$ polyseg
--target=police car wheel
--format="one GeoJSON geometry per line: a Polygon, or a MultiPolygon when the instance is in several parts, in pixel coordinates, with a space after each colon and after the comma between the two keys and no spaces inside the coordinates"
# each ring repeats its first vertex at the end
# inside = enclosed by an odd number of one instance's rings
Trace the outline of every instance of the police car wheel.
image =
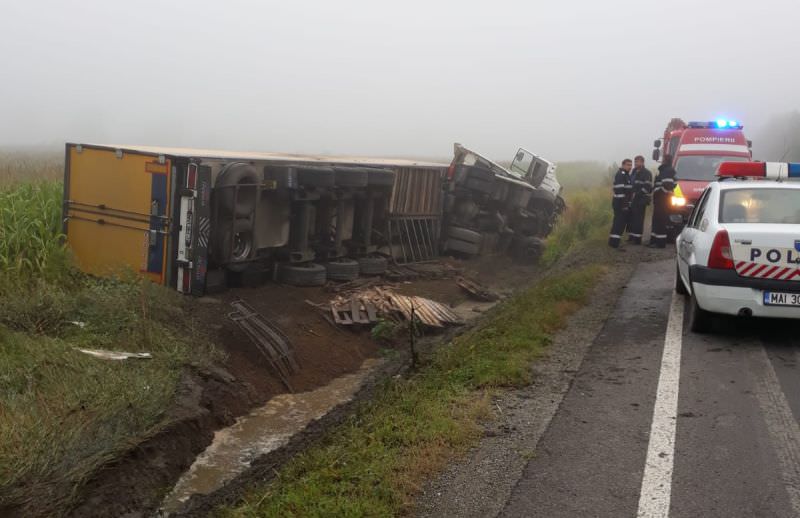
{"type": "Polygon", "coordinates": [[[679,269],[676,264],[676,269],[675,284],[674,289],[677,294],[682,295],[687,295],[688,291],[681,278],[679,269]]]}
{"type": "Polygon", "coordinates": [[[702,334],[710,331],[712,315],[708,312],[699,307],[695,293],[692,293],[690,297],[689,320],[689,326],[691,331],[695,333],[702,334]]]}

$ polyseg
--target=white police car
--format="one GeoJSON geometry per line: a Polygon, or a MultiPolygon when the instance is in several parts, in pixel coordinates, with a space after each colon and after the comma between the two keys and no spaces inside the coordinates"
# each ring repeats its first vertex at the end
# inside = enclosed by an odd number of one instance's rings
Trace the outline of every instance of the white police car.
{"type": "Polygon", "coordinates": [[[719,181],[710,183],[698,201],[685,227],[677,239],[677,271],[675,291],[690,296],[690,329],[695,332],[708,331],[712,313],[746,316],[786,318],[800,318],[800,184],[783,180],[800,179],[800,164],[745,162],[723,162],[718,169],[719,181]]]}

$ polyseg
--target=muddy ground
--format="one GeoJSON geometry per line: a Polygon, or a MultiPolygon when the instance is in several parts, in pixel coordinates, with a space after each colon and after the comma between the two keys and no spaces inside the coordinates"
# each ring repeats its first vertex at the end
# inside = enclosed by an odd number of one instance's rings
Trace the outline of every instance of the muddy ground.
{"type": "MultiPolygon", "coordinates": [[[[159,505],[180,476],[212,440],[214,431],[230,425],[235,419],[287,390],[264,358],[245,335],[227,316],[232,301],[242,299],[281,328],[291,341],[301,370],[288,379],[294,392],[303,392],[323,386],[338,377],[356,371],[365,359],[379,356],[392,348],[406,351],[405,339],[379,343],[372,339],[368,328],[334,327],[312,303],[324,304],[336,294],[322,288],[298,288],[270,282],[255,288],[235,288],[214,296],[188,301],[199,316],[204,334],[225,353],[224,362],[211,368],[192,367],[185,373],[174,406],[164,413],[169,426],[133,446],[123,458],[112,461],[87,482],[81,491],[80,503],[70,514],[76,516],[149,516],[156,512],[159,505]]],[[[468,296],[454,281],[459,274],[475,280],[501,294],[507,294],[532,282],[538,275],[536,266],[516,264],[506,257],[488,257],[470,261],[447,259],[421,268],[422,273],[397,268],[383,279],[400,293],[427,297],[451,305],[469,309],[468,296]]],[[[315,423],[279,451],[262,459],[245,478],[262,478],[320,434],[321,430],[341,418],[348,409],[341,408],[315,423]]],[[[402,370],[404,360],[400,359],[377,371],[356,399],[365,399],[381,377],[402,370]]],[[[191,514],[202,513],[212,502],[233,500],[238,493],[235,487],[214,499],[198,499],[191,514]]],[[[438,341],[436,335],[428,333],[428,343],[438,341]]]]}

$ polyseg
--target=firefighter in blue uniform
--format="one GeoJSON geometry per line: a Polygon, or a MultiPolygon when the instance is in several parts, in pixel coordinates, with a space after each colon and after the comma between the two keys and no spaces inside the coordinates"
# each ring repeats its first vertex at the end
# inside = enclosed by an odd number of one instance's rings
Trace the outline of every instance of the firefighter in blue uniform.
{"type": "Polygon", "coordinates": [[[672,165],[672,157],[666,154],[662,163],[658,168],[659,172],[655,179],[653,189],[653,201],[654,207],[653,211],[651,237],[650,241],[648,246],[654,248],[665,248],[667,237],[668,210],[671,196],[675,186],[675,180],[676,172],[672,165]]]}
{"type": "Polygon", "coordinates": [[[651,171],[645,167],[645,160],[643,156],[639,155],[634,158],[634,167],[631,175],[632,191],[630,215],[630,219],[628,225],[628,241],[632,244],[641,245],[642,241],[646,208],[651,203],[652,185],[653,178],[651,171]]]}
{"type": "Polygon", "coordinates": [[[615,248],[619,248],[622,235],[629,223],[630,207],[632,188],[630,173],[632,166],[632,161],[626,158],[622,162],[621,166],[614,176],[613,189],[612,207],[614,215],[608,242],[609,246],[615,248]]]}

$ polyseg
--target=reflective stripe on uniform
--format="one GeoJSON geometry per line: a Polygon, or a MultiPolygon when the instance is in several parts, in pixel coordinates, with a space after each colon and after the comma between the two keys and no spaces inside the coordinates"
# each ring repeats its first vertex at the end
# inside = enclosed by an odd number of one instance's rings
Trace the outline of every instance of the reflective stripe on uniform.
{"type": "Polygon", "coordinates": [[[622,237],[619,235],[613,234],[609,234],[609,237],[612,238],[618,239],[622,237]]]}
{"type": "Polygon", "coordinates": [[[613,188],[624,188],[626,184],[615,184],[614,183],[613,188]]]}
{"type": "Polygon", "coordinates": [[[659,234],[651,233],[651,237],[659,239],[666,239],[667,235],[665,234],[659,234]]]}
{"type": "Polygon", "coordinates": [[[630,233],[630,231],[628,235],[631,237],[642,237],[642,234],[630,233]]]}
{"type": "Polygon", "coordinates": [[[624,194],[616,194],[612,197],[617,198],[623,198],[627,196],[624,194]]]}

